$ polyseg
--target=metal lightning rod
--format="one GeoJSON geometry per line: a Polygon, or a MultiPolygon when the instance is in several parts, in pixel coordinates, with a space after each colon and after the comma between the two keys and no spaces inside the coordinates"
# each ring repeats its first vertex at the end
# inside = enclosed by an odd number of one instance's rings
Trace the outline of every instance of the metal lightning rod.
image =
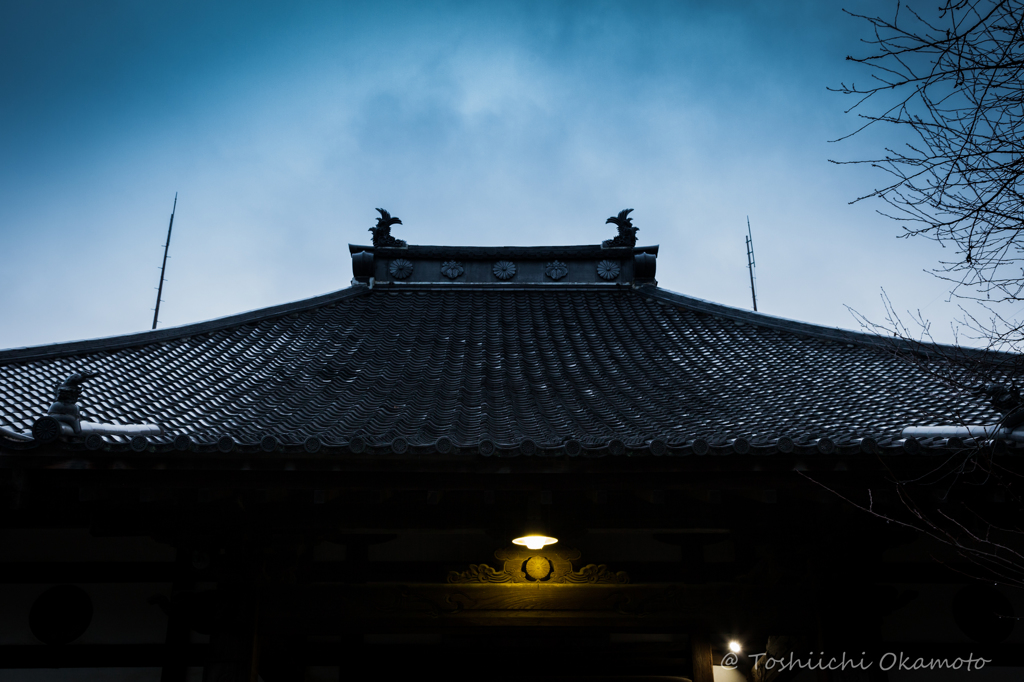
{"type": "Polygon", "coordinates": [[[152,329],[156,330],[158,322],[159,310],[161,299],[167,260],[176,206],[177,192],[176,192],[172,209],[172,213],[170,217],[167,239],[165,244],[165,248],[161,270],[161,274],[153,320],[152,329]]]}
{"type": "Polygon", "coordinates": [[[752,236],[749,219],[747,215],[748,233],[746,237],[746,243],[748,259],[748,268],[750,276],[750,282],[753,305],[753,310],[757,312],[757,306],[754,269],[755,267],[754,254],[752,242],[752,236]]]}

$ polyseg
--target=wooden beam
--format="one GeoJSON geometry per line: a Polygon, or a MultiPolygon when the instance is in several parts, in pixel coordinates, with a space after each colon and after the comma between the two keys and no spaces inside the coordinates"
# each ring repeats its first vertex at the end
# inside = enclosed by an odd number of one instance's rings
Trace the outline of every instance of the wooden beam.
{"type": "MultiPolygon", "coordinates": [[[[0,561],[0,584],[111,583],[169,583],[174,580],[175,566],[172,562],[40,561],[0,561]]],[[[936,562],[904,562],[900,563],[875,563],[867,566],[857,575],[862,585],[877,583],[940,584],[961,584],[973,582],[970,565],[961,563],[940,564],[936,562]]],[[[705,565],[695,559],[697,549],[686,548],[684,558],[693,560],[694,566],[688,566],[686,561],[616,562],[615,569],[627,571],[634,583],[703,583],[703,577],[693,574],[694,568],[705,565]]],[[[369,562],[365,569],[375,582],[411,583],[445,579],[447,573],[460,565],[451,561],[391,561],[387,562],[369,562]]],[[[305,579],[309,582],[334,582],[345,579],[350,562],[340,561],[315,561],[303,567],[305,579]]],[[[715,580],[728,582],[736,572],[743,573],[748,567],[719,563],[706,565],[714,569],[715,580]]],[[[199,582],[215,582],[218,578],[216,565],[200,570],[187,568],[193,579],[199,582]]]]}
{"type": "Polygon", "coordinates": [[[331,636],[377,627],[387,632],[402,628],[414,631],[484,627],[588,627],[675,631],[698,627],[727,630],[739,621],[749,630],[801,632],[812,627],[815,604],[809,595],[796,588],[757,586],[720,583],[699,586],[668,584],[627,585],[516,583],[472,584],[390,584],[372,583],[361,585],[317,585],[280,587],[261,594],[260,632],[265,634],[284,633],[303,625],[311,635],[331,636]]]}
{"type": "Polygon", "coordinates": [[[691,656],[693,672],[693,682],[714,682],[713,668],[712,649],[710,639],[706,633],[701,632],[691,635],[691,656]]]}

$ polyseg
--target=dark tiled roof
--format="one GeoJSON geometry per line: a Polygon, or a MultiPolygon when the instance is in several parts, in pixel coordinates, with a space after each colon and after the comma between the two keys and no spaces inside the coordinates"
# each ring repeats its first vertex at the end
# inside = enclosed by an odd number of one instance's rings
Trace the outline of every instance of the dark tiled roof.
{"type": "Polygon", "coordinates": [[[619,247],[606,248],[599,245],[545,246],[505,246],[497,247],[410,245],[400,248],[350,244],[349,249],[352,254],[362,251],[374,252],[379,258],[405,257],[419,259],[449,259],[454,258],[474,260],[503,258],[522,259],[585,259],[619,257],[627,257],[639,252],[657,255],[659,251],[659,246],[619,247]]]}
{"type": "Polygon", "coordinates": [[[611,288],[594,286],[479,288],[471,287],[361,285],[316,299],[198,325],[96,341],[0,352],[0,427],[27,432],[53,401],[56,386],[72,372],[89,369],[103,374],[87,384],[80,402],[85,420],[107,423],[159,423],[167,434],[150,439],[160,445],[187,434],[194,443],[215,443],[226,435],[238,443],[259,444],[267,435],[297,446],[313,436],[327,447],[434,446],[443,436],[456,447],[550,452],[611,445],[612,453],[650,445],[682,447],[700,437],[715,445],[741,436],[756,446],[786,435],[800,443],[825,436],[838,443],[865,436],[891,441],[908,425],[996,422],[1001,416],[980,399],[960,397],[921,366],[896,357],[875,337],[788,322],[680,296],[649,286],[611,288]]]}

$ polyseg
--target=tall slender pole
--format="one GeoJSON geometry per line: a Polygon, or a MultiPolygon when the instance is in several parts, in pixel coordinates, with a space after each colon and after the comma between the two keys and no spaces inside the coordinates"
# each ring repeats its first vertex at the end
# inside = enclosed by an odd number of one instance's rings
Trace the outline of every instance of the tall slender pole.
{"type": "Polygon", "coordinates": [[[177,192],[176,192],[170,220],[161,270],[161,274],[153,320],[152,329],[156,330],[158,322],[159,311],[161,300],[167,259],[173,224],[174,216],[176,209],[177,192]]]}
{"type": "Polygon", "coordinates": [[[748,268],[750,276],[750,282],[753,304],[753,310],[757,312],[757,305],[755,284],[754,267],[755,267],[754,254],[752,242],[752,235],[748,215],[747,219],[748,227],[748,234],[746,238],[746,242],[748,259],[748,268]]]}

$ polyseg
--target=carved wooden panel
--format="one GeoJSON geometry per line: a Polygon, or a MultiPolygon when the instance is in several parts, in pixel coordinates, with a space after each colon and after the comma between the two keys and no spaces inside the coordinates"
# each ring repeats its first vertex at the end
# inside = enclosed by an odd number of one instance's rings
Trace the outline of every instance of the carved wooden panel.
{"type": "Polygon", "coordinates": [[[597,584],[625,584],[630,581],[625,571],[612,572],[606,565],[588,564],[577,571],[573,569],[572,562],[580,558],[580,551],[574,548],[550,545],[535,551],[524,547],[513,546],[495,551],[495,558],[504,562],[500,571],[485,564],[471,564],[467,570],[449,572],[448,583],[546,583],[551,584],[574,583],[597,584]]]}

